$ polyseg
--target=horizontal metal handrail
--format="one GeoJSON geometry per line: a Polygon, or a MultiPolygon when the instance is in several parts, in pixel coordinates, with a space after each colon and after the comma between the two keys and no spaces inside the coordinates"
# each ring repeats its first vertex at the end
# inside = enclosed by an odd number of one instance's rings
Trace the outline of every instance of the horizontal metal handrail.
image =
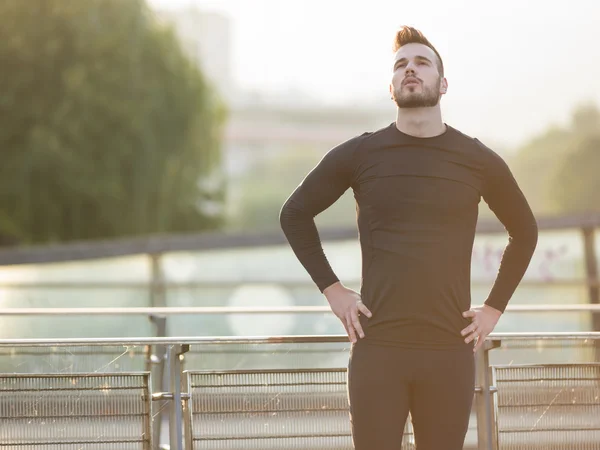
{"type": "MultiPolygon", "coordinates": [[[[315,287],[311,280],[275,280],[267,278],[264,279],[222,280],[197,281],[193,282],[145,281],[117,281],[107,282],[89,281],[25,282],[0,282],[0,289],[131,289],[148,289],[154,287],[160,287],[166,289],[183,289],[216,288],[236,286],[246,284],[263,284],[276,285],[290,288],[315,287]]],[[[600,287],[600,279],[593,279],[579,278],[574,279],[534,280],[523,280],[519,286],[536,287],[600,287]]],[[[471,285],[475,287],[488,286],[493,283],[494,279],[486,280],[472,280],[471,285]]],[[[347,279],[346,284],[360,284],[360,279],[347,279]]]]}
{"type": "MultiPolygon", "coordinates": [[[[284,235],[277,230],[234,233],[218,231],[191,234],[174,234],[158,236],[145,236],[98,241],[78,242],[0,249],[0,265],[30,264],[69,261],[88,260],[135,255],[154,255],[168,253],[238,248],[248,248],[268,246],[286,246],[287,242],[284,235]]],[[[538,227],[542,233],[547,230],[564,230],[573,229],[578,231],[593,230],[600,226],[600,213],[584,213],[565,216],[549,216],[537,218],[538,227]]],[[[351,225],[342,227],[324,227],[320,232],[322,242],[335,241],[356,240],[356,227],[351,225]]],[[[505,235],[506,232],[501,222],[494,218],[478,220],[477,227],[477,235],[498,234],[505,235]]]]}
{"type": "MultiPolygon", "coordinates": [[[[0,339],[0,347],[18,346],[23,347],[57,347],[80,346],[132,346],[155,345],[186,345],[209,344],[279,344],[324,343],[349,343],[348,337],[344,335],[287,335],[283,336],[223,336],[175,337],[126,337],[104,338],[69,338],[15,339],[0,339]]],[[[600,332],[517,332],[513,333],[491,333],[486,340],[600,340],[600,332]]]]}
{"type": "Polygon", "coordinates": [[[288,307],[102,307],[80,308],[4,308],[0,309],[0,316],[5,315],[11,316],[20,315],[26,316],[31,315],[133,315],[175,315],[198,314],[251,314],[258,313],[262,314],[277,313],[322,313],[331,312],[330,308],[326,306],[292,306],[288,307]]]}
{"type": "MultiPolygon", "coordinates": [[[[99,307],[67,308],[0,308],[0,316],[56,316],[79,315],[164,315],[211,314],[280,314],[291,313],[298,314],[331,313],[330,306],[293,306],[271,307],[238,307],[220,306],[218,307],[99,307]]],[[[600,313],[600,305],[596,304],[548,305],[510,305],[506,308],[506,312],[515,313],[525,313],[582,312],[600,313]]]]}

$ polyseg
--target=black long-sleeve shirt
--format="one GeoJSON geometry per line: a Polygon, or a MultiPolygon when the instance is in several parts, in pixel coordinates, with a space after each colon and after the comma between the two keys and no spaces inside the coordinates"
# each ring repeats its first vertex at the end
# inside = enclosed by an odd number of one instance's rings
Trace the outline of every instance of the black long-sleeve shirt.
{"type": "Polygon", "coordinates": [[[496,281],[485,303],[503,312],[526,270],[537,243],[537,224],[530,208],[504,160],[476,139],[466,136],[449,125],[442,135],[429,138],[417,138],[401,132],[394,122],[382,129],[355,137],[330,150],[300,184],[283,205],[280,215],[280,223],[293,251],[321,292],[339,280],[324,254],[314,217],[334,203],[347,189],[352,188],[356,202],[358,227],[362,258],[361,297],[372,313],[372,318],[360,317],[367,341],[417,348],[447,348],[465,345],[460,332],[471,322],[461,314],[471,308],[470,269],[479,203],[482,197],[507,230],[509,237],[496,281]]]}

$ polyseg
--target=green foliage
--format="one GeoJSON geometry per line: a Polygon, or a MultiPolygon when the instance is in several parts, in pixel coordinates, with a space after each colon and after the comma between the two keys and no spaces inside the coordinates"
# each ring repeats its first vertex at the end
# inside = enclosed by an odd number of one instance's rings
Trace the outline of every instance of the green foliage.
{"type": "MultiPolygon", "coordinates": [[[[541,135],[536,137],[519,149],[511,164],[515,175],[534,212],[538,214],[560,214],[574,211],[571,207],[581,200],[574,197],[576,190],[571,190],[568,184],[574,175],[582,178],[573,182],[587,186],[594,184],[589,180],[582,179],[587,177],[598,177],[585,167],[576,168],[573,164],[584,164],[584,159],[593,157],[591,151],[582,151],[590,145],[585,143],[600,129],[600,112],[595,105],[582,105],[573,112],[570,125],[565,128],[552,127],[541,135]],[[585,156],[575,154],[584,152],[585,156]]],[[[585,195],[592,196],[598,195],[592,191],[585,195]]],[[[593,158],[588,162],[592,163],[593,158]]]]}
{"type": "Polygon", "coordinates": [[[218,174],[220,154],[219,133],[224,117],[223,107],[197,68],[184,54],[172,31],[158,22],[141,0],[97,0],[75,1],[53,0],[3,0],[0,4],[0,117],[0,144],[4,158],[0,171],[0,235],[12,236],[24,244],[195,230],[219,226],[220,219],[204,212],[199,206],[209,195],[222,203],[222,189],[204,193],[197,180],[218,174]]]}
{"type": "Polygon", "coordinates": [[[569,131],[556,128],[551,128],[541,135],[536,137],[520,149],[512,164],[515,176],[520,185],[532,208],[536,212],[548,212],[549,204],[547,187],[550,183],[552,174],[556,171],[561,159],[570,147],[571,135],[569,131]]]}
{"type": "MultiPolygon", "coordinates": [[[[232,230],[265,229],[279,229],[279,215],[281,208],[286,200],[303,179],[314,167],[323,155],[314,149],[310,148],[294,148],[292,149],[283,149],[275,156],[255,161],[252,167],[247,170],[243,176],[230,182],[233,192],[231,196],[231,207],[233,211],[228,225],[232,230]]],[[[356,218],[355,202],[350,188],[336,203],[316,217],[315,221],[319,227],[324,226],[355,226],[356,218]]]]}
{"type": "Polygon", "coordinates": [[[550,190],[555,207],[562,212],[570,213],[593,212],[600,212],[600,134],[585,136],[575,147],[574,151],[566,157],[552,179],[550,190]]]}

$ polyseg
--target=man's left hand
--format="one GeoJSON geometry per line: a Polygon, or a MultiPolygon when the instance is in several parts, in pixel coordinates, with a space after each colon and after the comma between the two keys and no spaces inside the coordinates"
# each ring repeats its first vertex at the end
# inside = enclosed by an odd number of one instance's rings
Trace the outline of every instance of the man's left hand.
{"type": "Polygon", "coordinates": [[[480,349],[483,345],[487,336],[493,331],[502,313],[501,311],[487,305],[485,305],[481,308],[474,308],[463,313],[463,317],[471,318],[472,323],[461,332],[462,336],[466,336],[465,340],[466,344],[476,339],[477,341],[473,351],[475,352],[480,349]]]}

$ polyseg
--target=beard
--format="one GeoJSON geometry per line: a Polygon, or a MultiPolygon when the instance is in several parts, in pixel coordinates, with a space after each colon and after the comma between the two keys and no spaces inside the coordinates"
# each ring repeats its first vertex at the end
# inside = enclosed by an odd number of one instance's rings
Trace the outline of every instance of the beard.
{"type": "Polygon", "coordinates": [[[437,105],[441,97],[440,91],[441,81],[441,77],[434,86],[429,87],[422,84],[422,92],[411,92],[411,88],[402,86],[394,91],[393,99],[399,108],[414,108],[433,107],[437,105]]]}

